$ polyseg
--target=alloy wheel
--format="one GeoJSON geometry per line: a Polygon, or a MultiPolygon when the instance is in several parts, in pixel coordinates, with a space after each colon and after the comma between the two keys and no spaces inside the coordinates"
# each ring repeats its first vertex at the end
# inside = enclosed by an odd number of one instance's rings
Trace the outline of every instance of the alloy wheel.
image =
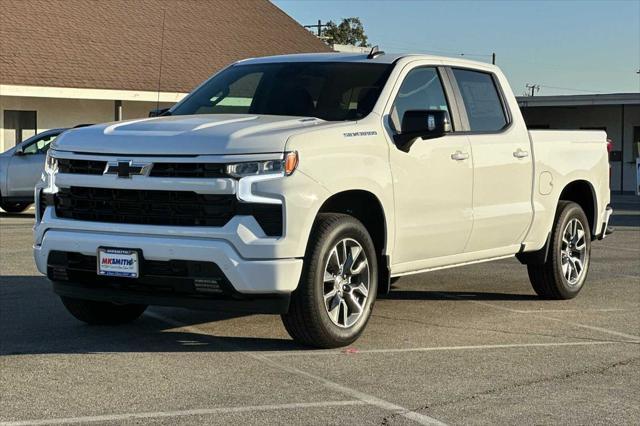
{"type": "Polygon", "coordinates": [[[562,274],[567,281],[570,287],[574,287],[579,284],[586,269],[586,265],[588,258],[586,235],[583,225],[580,220],[574,218],[569,221],[564,230],[562,235],[561,254],[561,262],[562,274]]]}
{"type": "Polygon", "coordinates": [[[326,311],[331,321],[336,325],[342,328],[348,328],[356,324],[363,315],[369,294],[370,276],[369,263],[365,252],[360,243],[353,239],[347,238],[339,241],[331,250],[325,266],[323,287],[324,303],[326,311]]]}

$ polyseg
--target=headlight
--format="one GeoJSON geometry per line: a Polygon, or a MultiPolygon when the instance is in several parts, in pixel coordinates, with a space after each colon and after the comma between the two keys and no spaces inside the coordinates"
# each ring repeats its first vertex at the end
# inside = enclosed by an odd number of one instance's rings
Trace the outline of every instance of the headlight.
{"type": "Polygon", "coordinates": [[[58,160],[55,158],[51,156],[49,152],[47,152],[45,163],[44,170],[46,174],[54,174],[58,172],[58,160]]]}
{"type": "Polygon", "coordinates": [[[226,165],[226,173],[232,177],[239,178],[258,175],[283,173],[288,176],[292,174],[297,167],[298,163],[298,156],[297,152],[289,152],[285,154],[284,159],[249,162],[245,162],[226,165]]]}

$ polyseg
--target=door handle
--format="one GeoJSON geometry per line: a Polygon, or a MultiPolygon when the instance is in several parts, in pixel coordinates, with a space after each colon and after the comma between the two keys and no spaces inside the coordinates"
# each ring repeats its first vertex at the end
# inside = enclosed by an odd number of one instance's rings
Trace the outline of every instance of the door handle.
{"type": "Polygon", "coordinates": [[[519,159],[523,158],[528,157],[529,154],[528,151],[523,150],[519,148],[513,153],[513,155],[514,157],[519,159]]]}
{"type": "Polygon", "coordinates": [[[465,160],[469,158],[469,154],[465,152],[458,151],[454,152],[456,153],[451,154],[451,158],[452,160],[461,161],[465,160]]]}

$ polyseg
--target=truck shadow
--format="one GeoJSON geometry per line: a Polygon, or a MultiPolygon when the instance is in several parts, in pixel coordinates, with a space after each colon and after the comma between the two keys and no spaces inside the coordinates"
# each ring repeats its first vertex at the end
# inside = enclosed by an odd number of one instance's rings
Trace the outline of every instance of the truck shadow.
{"type": "MultiPolygon", "coordinates": [[[[250,314],[184,310],[175,308],[152,307],[138,320],[130,324],[118,326],[89,326],[75,319],[65,309],[59,299],[52,291],[48,280],[41,276],[0,276],[0,355],[115,353],[192,352],[251,352],[308,350],[312,348],[296,344],[287,337],[278,317],[259,317],[242,319],[250,314]],[[187,326],[196,326],[206,331],[206,335],[190,328],[187,326]],[[223,324],[217,324],[230,320],[236,321],[223,324]]],[[[389,300],[421,300],[428,301],[475,300],[535,300],[537,296],[531,295],[449,291],[445,292],[429,291],[395,290],[388,295],[380,297],[380,301],[389,300]]]]}
{"type": "Polygon", "coordinates": [[[531,294],[518,294],[498,293],[486,292],[464,291],[427,291],[397,290],[393,289],[389,294],[377,296],[379,300],[429,300],[433,301],[446,300],[467,300],[490,301],[524,301],[539,300],[538,296],[531,294]]]}
{"type": "Polygon", "coordinates": [[[35,219],[35,213],[31,212],[13,213],[9,213],[2,210],[0,210],[0,217],[5,218],[28,218],[35,219]]]}
{"type": "MultiPolygon", "coordinates": [[[[90,326],[75,319],[65,309],[59,299],[52,291],[48,280],[41,276],[0,276],[0,355],[92,353],[207,352],[274,351],[309,349],[286,338],[256,337],[233,337],[216,335],[216,323],[249,316],[245,314],[185,310],[169,308],[150,308],[147,313],[133,323],[119,326],[90,326]],[[207,334],[182,328],[188,326],[195,326],[207,323],[207,334]],[[180,318],[178,326],[162,318],[180,318]]],[[[234,323],[228,334],[238,333],[238,325],[234,323]]],[[[257,324],[257,330],[264,330],[262,324],[257,324]]]]}

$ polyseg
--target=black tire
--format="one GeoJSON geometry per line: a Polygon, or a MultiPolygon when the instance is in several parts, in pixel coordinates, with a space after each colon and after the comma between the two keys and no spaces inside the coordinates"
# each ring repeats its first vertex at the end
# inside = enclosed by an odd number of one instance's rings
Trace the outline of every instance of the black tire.
{"type": "Polygon", "coordinates": [[[74,317],[79,320],[92,325],[115,325],[129,323],[140,317],[147,307],[146,305],[130,304],[114,304],[114,303],[71,298],[70,297],[60,296],[63,304],[74,317]]]}
{"type": "MultiPolygon", "coordinates": [[[[577,203],[566,201],[560,201],[557,210],[551,234],[549,250],[546,263],[541,265],[527,265],[529,278],[534,290],[543,299],[563,300],[574,298],[581,291],[587,276],[590,262],[591,234],[588,220],[582,208],[577,203]],[[585,256],[581,262],[580,273],[573,276],[573,267],[567,264],[573,262],[568,261],[567,250],[567,244],[563,242],[563,236],[568,229],[569,224],[574,220],[578,221],[584,233],[585,256]],[[563,269],[563,262],[570,268],[568,279],[563,269]]],[[[568,246],[568,253],[578,253],[576,246],[582,245],[573,243],[568,246]]]]}
{"type": "Polygon", "coordinates": [[[0,203],[0,208],[2,208],[5,212],[10,213],[20,213],[26,210],[31,204],[32,203],[9,202],[3,201],[1,202],[0,203]]]}
{"type": "MultiPolygon", "coordinates": [[[[301,278],[297,289],[293,292],[289,312],[281,317],[287,331],[294,340],[299,343],[320,348],[334,348],[351,344],[361,335],[370,317],[375,300],[378,284],[378,261],[372,239],[363,224],[352,216],[341,214],[320,214],[315,222],[306,251],[301,278]],[[361,312],[353,324],[348,325],[348,305],[347,298],[354,295],[355,283],[362,279],[362,275],[355,275],[354,286],[350,287],[351,277],[346,285],[325,282],[325,269],[329,267],[330,257],[334,255],[332,249],[345,240],[357,243],[366,257],[368,268],[368,294],[361,302],[361,312]],[[344,320],[344,326],[337,325],[330,316],[328,306],[333,305],[337,307],[337,322],[344,320]],[[335,298],[340,301],[334,304],[331,297],[325,306],[325,291],[333,291],[341,291],[335,298]],[[344,289],[344,299],[342,291],[335,288],[344,289]]],[[[348,262],[357,269],[356,262],[360,257],[355,260],[345,261],[342,270],[348,262]]],[[[336,282],[340,281],[340,275],[335,275],[336,282]]],[[[336,251],[339,263],[340,259],[336,251]]]]}

